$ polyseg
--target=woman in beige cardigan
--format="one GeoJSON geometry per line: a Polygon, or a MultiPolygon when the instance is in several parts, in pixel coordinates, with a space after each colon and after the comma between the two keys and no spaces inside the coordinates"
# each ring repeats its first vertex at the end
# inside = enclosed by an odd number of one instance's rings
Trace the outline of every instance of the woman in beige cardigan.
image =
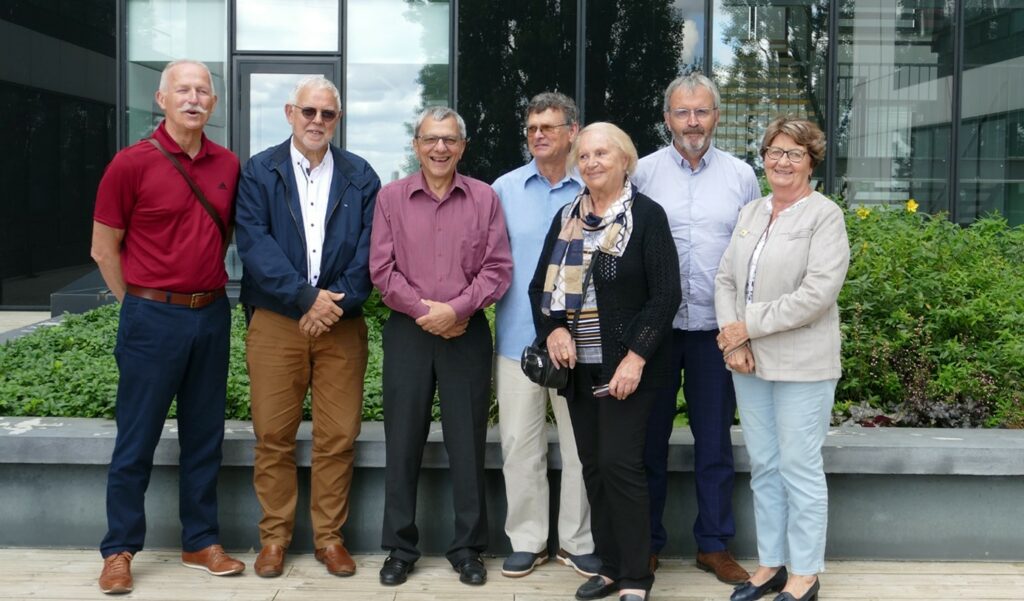
{"type": "Polygon", "coordinates": [[[715,296],[720,348],[733,375],[743,434],[750,458],[759,565],[749,581],[735,589],[730,601],[753,601],[772,591],[781,591],[774,601],[810,601],[818,598],[818,573],[823,571],[827,513],[827,488],[820,451],[828,429],[836,385],[840,374],[840,334],[837,298],[848,268],[849,249],[843,212],[835,203],[810,188],[811,171],[824,159],[825,137],[813,122],[780,117],[769,125],[760,148],[772,194],[744,207],[718,270],[715,296]]]}

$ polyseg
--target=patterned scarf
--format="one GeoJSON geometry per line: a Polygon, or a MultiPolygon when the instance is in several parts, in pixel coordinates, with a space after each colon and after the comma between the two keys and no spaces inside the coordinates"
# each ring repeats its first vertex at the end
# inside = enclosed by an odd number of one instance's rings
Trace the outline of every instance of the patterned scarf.
{"type": "Polygon", "coordinates": [[[561,318],[581,308],[585,292],[582,288],[585,274],[583,230],[605,230],[596,250],[616,257],[621,256],[629,242],[633,225],[632,206],[636,191],[627,180],[620,196],[609,208],[602,217],[592,214],[593,205],[589,190],[585,189],[562,213],[562,228],[552,250],[545,279],[541,302],[541,312],[546,315],[561,318]]]}

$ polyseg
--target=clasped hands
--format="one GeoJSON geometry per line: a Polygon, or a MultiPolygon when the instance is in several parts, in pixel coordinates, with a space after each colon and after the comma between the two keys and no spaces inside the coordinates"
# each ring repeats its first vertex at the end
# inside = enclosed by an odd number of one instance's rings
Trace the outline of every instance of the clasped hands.
{"type": "Polygon", "coordinates": [[[311,307],[299,320],[299,328],[302,333],[315,338],[330,330],[332,326],[340,320],[344,312],[342,308],[337,304],[345,297],[345,293],[333,292],[328,290],[320,289],[316,299],[311,307]]]}
{"type": "Polygon", "coordinates": [[[459,321],[454,309],[448,304],[443,302],[421,299],[421,303],[428,307],[428,313],[416,319],[416,324],[428,333],[440,336],[445,339],[449,339],[460,336],[465,333],[468,325],[469,318],[459,321]]]}
{"type": "Polygon", "coordinates": [[[755,366],[754,358],[749,345],[749,335],[744,322],[733,322],[723,326],[717,337],[718,348],[722,351],[727,366],[736,372],[745,374],[754,372],[755,366]]]}

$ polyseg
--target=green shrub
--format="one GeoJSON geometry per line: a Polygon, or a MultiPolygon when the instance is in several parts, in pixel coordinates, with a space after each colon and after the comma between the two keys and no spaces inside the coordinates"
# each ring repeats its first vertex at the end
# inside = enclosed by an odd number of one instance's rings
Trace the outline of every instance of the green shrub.
{"type": "MultiPolygon", "coordinates": [[[[941,216],[922,215],[900,207],[896,209],[856,209],[846,214],[851,247],[850,272],[839,299],[842,319],[844,376],[837,392],[836,421],[870,415],[873,423],[946,427],[963,426],[1024,427],[1024,274],[1024,227],[1010,228],[1005,220],[991,215],[963,228],[941,216]]],[[[68,315],[61,326],[46,328],[0,347],[0,415],[113,417],[118,372],[112,354],[117,324],[116,306],[106,306],[82,315],[68,315]]],[[[369,331],[370,353],[365,385],[363,419],[381,421],[381,329],[389,313],[375,292],[364,308],[369,331]]],[[[249,419],[249,380],[245,365],[244,318],[238,308],[232,314],[231,361],[228,380],[227,418],[249,419]]],[[[491,422],[497,417],[495,403],[491,405],[491,422]]],[[[440,417],[435,398],[434,418],[440,417]]],[[[493,326],[493,308],[487,311],[493,326]]]]}
{"type": "Polygon", "coordinates": [[[964,228],[939,215],[931,216],[914,213],[916,202],[906,207],[849,211],[847,222],[851,248],[850,271],[840,297],[843,338],[843,375],[837,395],[839,412],[852,405],[871,406],[901,425],[949,427],[978,426],[1024,427],[1024,406],[1020,384],[1024,369],[1024,229],[1010,228],[1003,217],[988,216],[964,228]]]}

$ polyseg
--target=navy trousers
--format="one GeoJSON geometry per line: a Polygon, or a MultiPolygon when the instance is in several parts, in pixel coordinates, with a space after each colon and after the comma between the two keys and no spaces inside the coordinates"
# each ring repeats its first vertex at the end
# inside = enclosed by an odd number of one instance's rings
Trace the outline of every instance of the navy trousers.
{"type": "MultiPolygon", "coordinates": [[[[489,543],[484,482],[484,456],[491,385],[492,345],[488,323],[482,310],[471,317],[465,334],[448,340],[426,332],[407,315],[394,311],[383,327],[383,409],[386,444],[385,489],[382,547],[399,559],[414,562],[419,558],[419,530],[416,524],[417,489],[424,448],[431,424],[432,401],[436,390],[439,396],[443,439],[449,459],[454,517],[454,534],[446,555],[453,566],[484,551],[489,543]]],[[[429,515],[425,519],[437,521],[437,516],[429,515]]]]}
{"type": "Polygon", "coordinates": [[[100,546],[104,557],[123,551],[137,552],[143,548],[146,530],[144,500],[152,469],[154,451],[163,429],[172,398],[177,400],[178,437],[180,449],[179,504],[183,551],[196,551],[219,542],[216,488],[221,459],[229,345],[230,310],[227,298],[223,297],[201,309],[161,303],[126,295],[121,310],[115,353],[120,373],[116,409],[117,436],[108,474],[106,506],[109,529],[100,546]]]}
{"type": "Polygon", "coordinates": [[[734,469],[730,429],[737,409],[731,376],[726,368],[716,341],[717,331],[685,331],[673,329],[672,336],[674,379],[671,384],[657,393],[648,423],[645,456],[650,502],[651,526],[651,553],[660,553],[668,538],[663,519],[666,500],[668,444],[676,411],[676,397],[682,381],[694,443],[695,476],[698,514],[692,530],[700,552],[711,552],[726,550],[728,541],[736,535],[732,506],[734,469]],[[680,377],[681,370],[685,370],[685,378],[680,377]]]}

